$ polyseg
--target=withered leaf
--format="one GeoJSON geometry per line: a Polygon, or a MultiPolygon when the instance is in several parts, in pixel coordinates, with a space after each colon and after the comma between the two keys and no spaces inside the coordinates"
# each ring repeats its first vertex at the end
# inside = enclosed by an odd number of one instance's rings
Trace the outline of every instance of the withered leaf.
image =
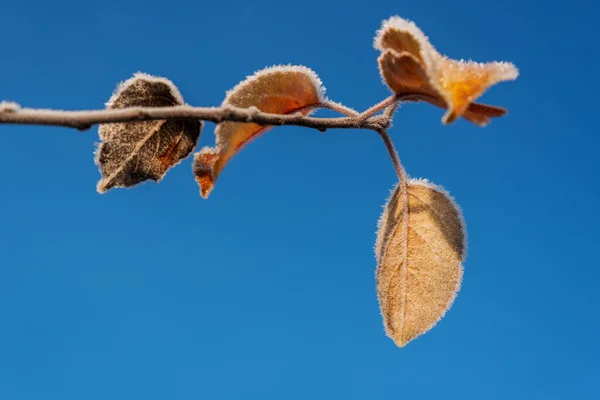
{"type": "MultiPolygon", "coordinates": [[[[256,107],[259,111],[277,114],[290,114],[299,112],[307,116],[324,101],[324,89],[320,80],[314,71],[304,66],[273,66],[257,72],[240,83],[227,93],[223,106],[230,105],[242,108],[256,107]]],[[[207,147],[195,154],[193,170],[196,179],[200,187],[200,195],[205,198],[209,195],[221,171],[231,158],[243,147],[252,140],[271,128],[253,123],[233,122],[229,121],[218,124],[215,131],[216,143],[214,147],[207,147]]]]}
{"type": "MultiPolygon", "coordinates": [[[[95,159],[102,176],[97,186],[98,192],[103,193],[114,187],[130,187],[147,180],[160,181],[169,169],[190,155],[197,144],[203,122],[194,120],[157,120],[150,121],[104,124],[99,125],[99,136],[101,141],[96,151],[95,159]]],[[[137,72],[133,77],[119,85],[107,104],[107,108],[114,109],[138,106],[143,107],[167,107],[185,104],[179,91],[170,80],[137,72]]]]}
{"type": "Polygon", "coordinates": [[[398,184],[387,204],[379,222],[375,251],[377,260],[377,291],[386,333],[398,346],[402,347],[434,326],[451,306],[461,283],[463,270],[462,265],[466,251],[466,237],[464,221],[460,210],[450,195],[443,189],[425,180],[409,179],[405,191],[398,184]]]}
{"type": "Polygon", "coordinates": [[[472,103],[491,86],[499,82],[517,79],[518,71],[513,64],[505,62],[478,63],[470,61],[454,60],[441,55],[431,44],[426,36],[413,22],[395,16],[384,21],[375,39],[375,47],[382,52],[378,60],[381,74],[390,89],[398,95],[405,94],[418,94],[421,99],[439,107],[448,110],[443,119],[444,123],[451,123],[461,116],[481,126],[486,125],[492,117],[497,117],[505,114],[507,110],[498,107],[472,103]]]}

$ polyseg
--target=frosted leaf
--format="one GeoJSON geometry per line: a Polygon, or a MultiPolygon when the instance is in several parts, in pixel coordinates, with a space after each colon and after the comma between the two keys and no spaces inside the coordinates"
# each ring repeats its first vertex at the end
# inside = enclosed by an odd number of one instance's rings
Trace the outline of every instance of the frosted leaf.
{"type": "MultiPolygon", "coordinates": [[[[202,121],[188,120],[157,120],[150,121],[104,124],[99,125],[99,134],[101,141],[95,153],[95,160],[100,170],[102,177],[97,186],[98,192],[102,193],[114,187],[130,187],[147,180],[160,181],[169,169],[190,155],[198,141],[202,125],[202,121]]],[[[107,104],[108,109],[117,109],[131,107],[163,107],[184,105],[183,99],[178,90],[170,80],[137,72],[133,77],[119,85],[107,104]]]]}
{"type": "Polygon", "coordinates": [[[382,27],[377,33],[374,44],[382,53],[378,60],[381,75],[392,91],[398,95],[409,93],[421,95],[420,99],[448,110],[443,119],[444,123],[450,123],[462,116],[468,120],[482,126],[487,124],[491,117],[497,117],[505,114],[507,110],[497,107],[472,103],[491,86],[502,81],[517,79],[518,71],[513,64],[504,62],[477,63],[472,61],[454,60],[446,57],[437,52],[423,33],[413,22],[397,17],[393,17],[383,22],[382,27]]]}
{"type": "MultiPolygon", "coordinates": [[[[222,106],[230,105],[242,108],[256,107],[259,111],[277,114],[290,114],[299,112],[307,116],[324,101],[324,87],[315,72],[305,66],[273,66],[257,72],[240,83],[227,93],[222,106]]],[[[253,123],[235,122],[228,121],[218,124],[215,131],[216,139],[216,146],[195,154],[193,170],[200,189],[202,197],[206,198],[211,191],[220,173],[229,160],[243,147],[252,140],[271,128],[253,123]]]]}
{"type": "Polygon", "coordinates": [[[219,156],[219,148],[205,147],[194,155],[193,172],[196,180],[200,188],[200,193],[203,198],[207,198],[214,184],[213,174],[215,163],[219,156]]]}
{"type": "Polygon", "coordinates": [[[397,186],[387,204],[379,222],[375,251],[377,260],[377,291],[386,333],[398,346],[403,347],[409,342],[433,327],[451,306],[460,287],[463,271],[462,266],[466,253],[466,234],[464,221],[460,210],[450,195],[443,189],[425,180],[410,179],[407,184],[406,197],[401,185],[397,186]]]}

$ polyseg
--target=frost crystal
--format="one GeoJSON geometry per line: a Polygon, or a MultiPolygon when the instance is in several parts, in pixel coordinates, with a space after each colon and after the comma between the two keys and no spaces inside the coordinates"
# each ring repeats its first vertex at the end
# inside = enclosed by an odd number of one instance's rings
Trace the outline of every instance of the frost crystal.
{"type": "Polygon", "coordinates": [[[18,111],[21,108],[19,104],[15,102],[7,101],[1,101],[0,104],[0,113],[9,113],[18,111]]]}

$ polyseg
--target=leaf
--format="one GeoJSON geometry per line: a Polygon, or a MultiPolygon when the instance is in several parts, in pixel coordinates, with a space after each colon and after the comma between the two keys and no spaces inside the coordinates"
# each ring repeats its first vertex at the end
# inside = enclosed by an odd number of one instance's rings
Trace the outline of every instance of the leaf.
{"type": "Polygon", "coordinates": [[[392,91],[398,95],[415,93],[421,99],[439,107],[448,109],[443,119],[443,123],[451,123],[461,116],[481,126],[486,125],[492,117],[497,117],[505,114],[506,110],[498,107],[472,103],[491,86],[502,81],[517,79],[518,71],[513,64],[504,62],[479,63],[454,60],[441,55],[430,43],[428,39],[413,22],[397,17],[392,17],[384,22],[375,39],[375,47],[382,52],[378,60],[381,75],[392,91]]]}
{"type": "MultiPolygon", "coordinates": [[[[190,155],[198,141],[202,125],[202,121],[188,120],[157,120],[149,121],[105,124],[101,124],[99,128],[100,143],[96,151],[95,160],[100,170],[102,177],[97,186],[98,192],[103,193],[114,187],[130,187],[147,180],[160,181],[169,169],[190,155]]],[[[133,77],[119,85],[107,104],[107,109],[117,109],[131,107],[163,107],[184,105],[183,99],[179,91],[170,80],[137,72],[133,77]]]]}
{"type": "MultiPolygon", "coordinates": [[[[307,116],[324,101],[324,88],[318,76],[309,68],[302,66],[273,66],[257,72],[240,83],[227,93],[223,106],[229,105],[244,108],[256,107],[259,111],[276,114],[290,114],[299,112],[307,116]]],[[[224,167],[235,154],[250,141],[269,130],[272,126],[264,126],[253,123],[235,122],[228,121],[218,124],[215,132],[217,144],[213,147],[208,147],[195,154],[193,171],[200,188],[201,197],[207,198],[219,175],[224,167]]]]}
{"type": "Polygon", "coordinates": [[[401,185],[397,186],[387,204],[379,222],[376,245],[377,271],[377,291],[386,333],[398,346],[403,347],[409,342],[433,327],[451,306],[461,283],[463,271],[462,266],[466,253],[466,235],[464,221],[460,210],[452,198],[444,189],[425,180],[410,179],[407,184],[406,197],[401,185]]]}

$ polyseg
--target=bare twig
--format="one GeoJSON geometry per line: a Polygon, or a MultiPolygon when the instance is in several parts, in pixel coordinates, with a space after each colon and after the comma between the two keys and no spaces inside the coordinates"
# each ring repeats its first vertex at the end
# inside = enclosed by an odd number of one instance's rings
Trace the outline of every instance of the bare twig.
{"type": "Polygon", "coordinates": [[[387,149],[391,159],[400,182],[400,184],[405,185],[406,177],[405,171],[400,161],[399,156],[391,139],[386,129],[390,124],[394,114],[400,103],[400,99],[395,96],[386,99],[362,113],[356,111],[340,104],[330,102],[326,103],[326,107],[356,119],[358,124],[365,115],[367,120],[377,120],[381,121],[381,128],[375,130],[381,137],[387,149]],[[381,116],[375,117],[371,116],[385,108],[384,112],[381,116]]]}
{"type": "Polygon", "coordinates": [[[396,105],[403,100],[418,100],[422,95],[411,93],[406,93],[401,96],[392,96],[380,102],[361,113],[339,103],[328,101],[318,105],[312,105],[311,108],[318,107],[328,108],[348,116],[340,118],[323,118],[307,117],[299,113],[289,115],[273,114],[262,112],[255,108],[240,108],[232,106],[214,107],[193,107],[185,105],[170,107],[134,107],[119,109],[68,111],[42,109],[20,108],[16,103],[2,102],[0,109],[0,124],[42,125],[67,127],[86,130],[97,124],[116,123],[156,120],[179,120],[192,119],[208,121],[219,123],[224,121],[251,122],[263,125],[292,125],[308,127],[324,131],[331,128],[360,129],[368,129],[376,131],[389,125],[393,112],[377,117],[372,117],[387,107],[396,105]]]}
{"type": "Polygon", "coordinates": [[[255,108],[240,108],[231,106],[215,107],[197,107],[185,106],[163,107],[132,107],[128,108],[82,111],[71,111],[19,108],[17,104],[3,102],[7,107],[0,107],[0,124],[41,125],[66,127],[86,130],[97,124],[133,122],[156,120],[184,120],[191,119],[209,121],[216,123],[227,121],[256,123],[262,125],[293,125],[317,129],[321,131],[334,128],[351,129],[366,129],[375,131],[382,137],[400,181],[404,180],[404,171],[394,146],[386,130],[390,123],[394,112],[401,100],[414,98],[415,94],[407,94],[401,97],[392,96],[361,113],[338,103],[327,101],[318,106],[339,112],[346,117],[324,118],[307,117],[300,113],[288,115],[265,113],[255,108]],[[385,109],[383,115],[374,115],[385,109]]]}
{"type": "Polygon", "coordinates": [[[329,109],[337,112],[343,115],[350,116],[355,116],[359,115],[359,112],[355,110],[340,103],[329,100],[324,101],[326,102],[321,103],[321,107],[329,109]]]}
{"type": "Polygon", "coordinates": [[[393,116],[396,111],[400,105],[400,102],[395,102],[390,105],[384,110],[383,115],[388,121],[391,121],[393,118],[393,116]]]}
{"type": "Polygon", "coordinates": [[[356,117],[356,121],[363,121],[373,116],[391,105],[398,104],[402,100],[412,98],[415,94],[406,94],[408,95],[396,96],[391,96],[376,104],[361,113],[340,103],[335,102],[328,100],[320,105],[321,106],[338,112],[344,115],[356,117]]]}
{"type": "Polygon", "coordinates": [[[176,106],[174,107],[133,107],[129,108],[85,111],[68,111],[37,109],[11,109],[6,111],[0,110],[0,124],[46,125],[67,127],[85,130],[96,124],[129,122],[155,120],[179,120],[192,119],[210,121],[217,123],[225,121],[251,122],[263,125],[292,125],[308,127],[323,131],[331,128],[364,129],[377,130],[382,128],[380,119],[368,119],[359,122],[352,118],[347,117],[333,118],[322,118],[306,117],[299,113],[288,115],[273,114],[261,112],[255,109],[247,109],[229,106],[219,107],[204,107],[176,106]]]}
{"type": "Polygon", "coordinates": [[[367,119],[381,111],[387,107],[394,104],[398,104],[402,99],[409,98],[413,96],[413,94],[406,94],[401,96],[391,96],[376,104],[363,112],[358,116],[358,121],[362,121],[367,119]]]}

